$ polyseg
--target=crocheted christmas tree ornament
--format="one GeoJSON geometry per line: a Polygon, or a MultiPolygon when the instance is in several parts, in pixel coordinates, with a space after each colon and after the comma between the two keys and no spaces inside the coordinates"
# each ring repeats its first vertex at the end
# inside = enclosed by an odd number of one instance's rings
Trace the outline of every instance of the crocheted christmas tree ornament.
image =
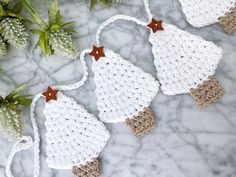
{"type": "Polygon", "coordinates": [[[59,169],[73,169],[73,172],[76,177],[83,176],[83,177],[98,176],[100,175],[99,164],[97,160],[95,160],[104,147],[109,138],[109,133],[103,123],[97,120],[93,115],[88,113],[82,106],[77,104],[75,100],[64,95],[60,92],[54,90],[50,88],[48,91],[43,93],[47,100],[44,111],[43,111],[46,117],[46,121],[45,123],[47,131],[46,136],[47,145],[46,149],[47,153],[47,163],[50,168],[59,169]]]}
{"type": "Polygon", "coordinates": [[[220,23],[226,32],[230,33],[234,30],[236,29],[236,0],[203,0],[205,1],[199,0],[180,0],[182,7],[187,19],[190,24],[196,27],[201,27],[212,24],[218,22],[220,23]]]}
{"type": "Polygon", "coordinates": [[[154,117],[153,114],[149,108],[151,102],[157,93],[159,89],[159,84],[151,75],[146,73],[140,68],[135,66],[130,62],[124,59],[119,55],[108,49],[103,50],[103,47],[98,48],[94,46],[93,50],[90,54],[97,60],[93,60],[92,69],[94,73],[94,80],[96,85],[97,105],[99,112],[99,116],[102,121],[109,123],[127,122],[127,125],[132,129],[132,133],[137,136],[142,136],[153,129],[155,125],[154,117]]]}
{"type": "MultiPolygon", "coordinates": [[[[211,104],[220,98],[224,93],[224,89],[220,86],[219,82],[212,78],[222,55],[222,49],[218,47],[213,43],[205,40],[198,36],[193,35],[188,32],[182,30],[172,25],[159,21],[164,29],[154,32],[153,27],[149,39],[153,46],[152,49],[155,58],[154,62],[157,69],[157,76],[161,84],[161,88],[165,94],[169,95],[173,95],[185,93],[189,93],[190,92],[196,102],[200,106],[205,106],[211,104]]],[[[153,19],[152,23],[156,23],[159,22],[153,19]]]]}

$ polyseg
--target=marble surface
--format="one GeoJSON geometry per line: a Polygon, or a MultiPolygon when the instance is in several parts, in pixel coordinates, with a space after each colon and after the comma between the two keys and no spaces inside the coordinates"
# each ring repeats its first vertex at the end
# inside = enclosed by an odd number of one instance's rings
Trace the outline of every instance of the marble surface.
{"type": "MultiPolygon", "coordinates": [[[[177,0],[151,0],[151,7],[156,17],[161,18],[177,26],[194,34],[200,35],[205,39],[213,41],[224,49],[224,56],[216,72],[216,76],[225,88],[226,94],[219,102],[208,108],[197,108],[190,95],[167,96],[160,92],[153,101],[151,106],[157,116],[158,126],[152,133],[142,138],[134,138],[125,124],[107,124],[112,135],[100,158],[103,163],[103,177],[220,177],[236,177],[236,33],[227,36],[217,24],[199,29],[193,28],[187,23],[177,0]]],[[[5,71],[4,75],[0,77],[0,95],[6,95],[10,90],[23,83],[29,83],[28,93],[35,94],[43,90],[49,85],[65,83],[72,83],[81,78],[83,71],[80,63],[76,60],[72,60],[55,57],[44,59],[39,50],[32,51],[36,37],[27,49],[22,51],[11,48],[9,55],[0,61],[0,65],[5,71]]],[[[63,0],[60,6],[64,19],[77,21],[74,27],[79,31],[74,37],[80,50],[90,47],[95,41],[95,32],[99,25],[108,18],[116,14],[125,14],[137,17],[143,21],[147,19],[141,0],[130,0],[124,4],[117,4],[110,8],[98,6],[91,14],[88,9],[88,2],[75,0],[63,0]]],[[[111,25],[103,35],[103,44],[119,53],[155,76],[156,72],[153,63],[153,58],[148,40],[148,31],[133,24],[119,22],[115,25],[111,25]]],[[[42,114],[44,103],[41,99],[37,107],[37,120],[40,128],[41,138],[41,177],[72,177],[71,171],[61,170],[53,170],[48,168],[45,159],[45,128],[44,124],[45,118],[42,114]]],[[[80,89],[65,93],[72,97],[85,106],[92,114],[99,115],[96,106],[96,98],[94,91],[93,75],[90,69],[90,76],[88,82],[80,89]]],[[[16,177],[32,177],[33,163],[33,149],[17,154],[12,168],[16,177]]],[[[4,168],[12,144],[0,137],[0,177],[5,177],[4,168]]],[[[33,0],[46,19],[46,12],[49,2],[45,0],[39,1],[33,0]]],[[[26,126],[25,134],[32,135],[32,129],[29,117],[29,109],[24,112],[26,126]]],[[[87,57],[87,63],[91,67],[91,58],[87,57]]]]}

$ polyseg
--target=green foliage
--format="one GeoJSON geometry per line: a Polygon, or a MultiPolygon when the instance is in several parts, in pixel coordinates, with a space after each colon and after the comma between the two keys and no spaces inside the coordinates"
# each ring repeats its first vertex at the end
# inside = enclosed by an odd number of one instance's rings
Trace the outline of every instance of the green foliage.
{"type": "Polygon", "coordinates": [[[97,3],[101,2],[107,5],[111,5],[111,0],[90,0],[90,10],[92,10],[96,4],[99,4],[97,3]]]}
{"type": "Polygon", "coordinates": [[[11,139],[17,139],[21,137],[23,133],[23,125],[22,110],[21,112],[22,107],[25,107],[30,105],[32,101],[32,100],[29,95],[21,95],[22,90],[28,85],[25,84],[21,86],[12,91],[11,93],[4,98],[0,96],[0,129],[2,133],[6,136],[11,139]]]}
{"type": "Polygon", "coordinates": [[[69,58],[75,58],[76,54],[76,50],[71,37],[71,33],[76,31],[66,27],[69,25],[73,23],[73,22],[62,23],[62,16],[58,8],[58,0],[54,0],[49,10],[48,11],[48,20],[49,18],[48,24],[41,18],[36,9],[34,9],[29,0],[24,0],[25,7],[27,8],[30,13],[33,20],[36,25],[39,26],[39,29],[32,29],[31,31],[35,34],[39,35],[39,39],[35,47],[35,48],[40,47],[41,51],[43,52],[44,56],[50,56],[54,54],[58,54],[69,58]]]}
{"type": "Polygon", "coordinates": [[[0,3],[5,4],[9,3],[11,0],[0,0],[0,3]]]}

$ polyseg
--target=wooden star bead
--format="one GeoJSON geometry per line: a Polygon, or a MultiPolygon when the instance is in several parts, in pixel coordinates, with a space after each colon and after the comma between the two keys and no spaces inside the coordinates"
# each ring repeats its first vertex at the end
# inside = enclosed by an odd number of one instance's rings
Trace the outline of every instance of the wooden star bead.
{"type": "Polygon", "coordinates": [[[46,99],[46,102],[49,102],[51,100],[57,100],[57,94],[58,90],[54,90],[49,86],[46,92],[43,92],[42,95],[44,95],[46,99]]]}
{"type": "Polygon", "coordinates": [[[88,54],[92,56],[96,59],[94,60],[98,61],[101,57],[105,57],[105,56],[104,52],[103,47],[99,47],[93,46],[93,51],[92,49],[91,53],[88,54]]]}
{"type": "Polygon", "coordinates": [[[151,23],[147,25],[150,29],[151,28],[154,33],[158,31],[163,31],[164,29],[162,25],[162,21],[158,21],[153,18],[151,23]]]}

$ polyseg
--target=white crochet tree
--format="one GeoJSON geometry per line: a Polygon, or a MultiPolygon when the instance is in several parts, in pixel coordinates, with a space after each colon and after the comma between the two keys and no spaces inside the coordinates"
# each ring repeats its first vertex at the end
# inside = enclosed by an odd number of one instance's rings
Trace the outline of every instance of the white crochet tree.
{"type": "MultiPolygon", "coordinates": [[[[47,163],[50,168],[59,169],[72,169],[73,167],[73,172],[76,177],[90,177],[92,173],[94,177],[100,177],[100,168],[99,163],[96,159],[104,147],[109,138],[109,133],[103,123],[97,120],[93,115],[88,113],[82,106],[77,104],[75,100],[64,95],[60,92],[58,92],[55,99],[47,100],[46,107],[45,105],[44,113],[46,117],[46,121],[45,123],[47,131],[46,136],[47,145],[46,149],[47,153],[47,163]]],[[[47,94],[50,96],[51,93],[47,94]]]]}
{"type": "Polygon", "coordinates": [[[161,84],[161,88],[164,93],[168,95],[173,95],[185,93],[189,93],[190,92],[193,97],[198,105],[203,106],[208,105],[214,102],[221,97],[224,93],[223,89],[216,80],[212,77],[222,56],[222,49],[211,42],[205,40],[198,36],[193,35],[174,26],[160,21],[153,20],[152,27],[160,26],[158,31],[157,27],[155,31],[151,31],[150,37],[149,39],[153,46],[152,50],[155,58],[154,62],[157,69],[157,76],[161,84]]]}
{"type": "Polygon", "coordinates": [[[189,23],[194,26],[197,27],[201,27],[212,24],[218,22],[222,25],[226,32],[231,32],[236,29],[236,0],[179,0],[182,6],[184,12],[189,23]]]}
{"type": "Polygon", "coordinates": [[[97,105],[99,112],[99,116],[101,120],[105,122],[110,123],[126,122],[131,129],[133,134],[137,136],[142,136],[153,129],[155,123],[153,115],[149,107],[152,100],[153,100],[159,89],[159,84],[151,75],[146,73],[140,68],[135,66],[130,62],[122,58],[122,57],[110,50],[106,49],[104,52],[104,56],[99,58],[98,61],[93,61],[92,69],[94,73],[94,80],[96,85],[97,105]]]}

